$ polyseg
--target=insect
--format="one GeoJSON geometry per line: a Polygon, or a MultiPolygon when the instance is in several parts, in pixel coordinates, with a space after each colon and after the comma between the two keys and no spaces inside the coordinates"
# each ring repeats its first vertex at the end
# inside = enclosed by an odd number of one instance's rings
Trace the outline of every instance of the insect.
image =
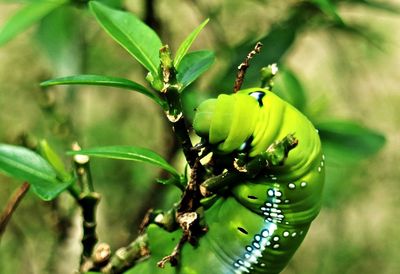
{"type": "MultiPolygon", "coordinates": [[[[182,251],[181,266],[177,268],[169,268],[159,273],[179,273],[183,274],[202,273],[216,274],[227,273],[256,273],[275,274],[281,272],[303,240],[313,219],[319,214],[324,177],[324,156],[321,149],[321,144],[317,131],[308,119],[291,105],[281,99],[269,90],[257,88],[251,88],[229,95],[221,95],[216,99],[206,100],[198,107],[193,125],[197,134],[206,139],[213,148],[213,152],[223,157],[243,153],[251,158],[267,150],[272,143],[283,138],[293,132],[298,142],[297,147],[291,150],[283,165],[270,168],[269,173],[261,174],[253,179],[239,182],[230,188],[228,194],[220,197],[205,213],[205,218],[210,230],[201,238],[197,247],[186,245],[182,251]]],[[[163,237],[164,241],[176,241],[172,235],[150,227],[149,239],[163,237]]],[[[150,245],[158,246],[157,241],[153,240],[150,245]]]]}

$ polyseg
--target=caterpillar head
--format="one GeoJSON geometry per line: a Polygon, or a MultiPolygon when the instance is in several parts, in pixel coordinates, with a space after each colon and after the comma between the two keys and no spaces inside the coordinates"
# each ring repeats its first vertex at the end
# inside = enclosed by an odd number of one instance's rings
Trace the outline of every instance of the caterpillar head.
{"type": "Polygon", "coordinates": [[[243,90],[235,94],[229,95],[222,94],[216,99],[209,99],[200,104],[196,111],[193,125],[194,129],[198,135],[206,139],[211,145],[217,145],[218,151],[228,153],[240,149],[251,137],[255,129],[260,108],[260,103],[265,92],[259,89],[251,89],[247,90],[243,90]]]}

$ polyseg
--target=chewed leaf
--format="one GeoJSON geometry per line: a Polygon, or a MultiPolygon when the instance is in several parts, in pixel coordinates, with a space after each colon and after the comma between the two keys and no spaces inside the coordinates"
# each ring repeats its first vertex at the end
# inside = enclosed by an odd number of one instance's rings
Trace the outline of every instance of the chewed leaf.
{"type": "Polygon", "coordinates": [[[149,149],[131,146],[109,146],[107,147],[102,147],[87,149],[76,151],[69,151],[68,154],[73,155],[77,154],[90,156],[95,157],[114,159],[127,160],[141,162],[149,163],[159,167],[167,171],[176,178],[180,178],[180,176],[176,169],[169,164],[164,158],[155,152],[149,149]]]}
{"type": "Polygon", "coordinates": [[[0,172],[18,180],[26,181],[31,184],[33,190],[38,197],[44,200],[52,200],[67,188],[72,182],[72,180],[67,182],[62,182],[57,179],[57,174],[56,172],[47,161],[38,154],[28,149],[21,147],[3,144],[0,144],[0,172]]]}

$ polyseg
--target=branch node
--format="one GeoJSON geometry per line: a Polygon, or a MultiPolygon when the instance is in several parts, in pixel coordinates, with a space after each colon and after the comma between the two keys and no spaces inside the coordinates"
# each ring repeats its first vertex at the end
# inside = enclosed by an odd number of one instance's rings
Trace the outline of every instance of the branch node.
{"type": "Polygon", "coordinates": [[[96,245],[92,255],[92,259],[95,266],[100,267],[106,265],[111,257],[111,250],[110,246],[106,243],[100,243],[96,245]]]}

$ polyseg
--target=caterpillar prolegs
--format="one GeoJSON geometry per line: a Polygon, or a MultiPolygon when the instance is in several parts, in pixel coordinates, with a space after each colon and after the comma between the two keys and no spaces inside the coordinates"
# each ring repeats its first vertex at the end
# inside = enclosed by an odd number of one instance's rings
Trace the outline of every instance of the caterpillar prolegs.
{"type": "Polygon", "coordinates": [[[215,153],[223,156],[240,152],[253,157],[265,151],[273,143],[280,140],[292,132],[298,141],[297,147],[291,150],[283,165],[271,167],[267,174],[261,174],[254,179],[236,183],[230,189],[229,194],[219,198],[212,206],[205,211],[205,220],[210,230],[201,238],[197,247],[186,245],[182,249],[179,267],[168,267],[163,270],[157,270],[154,263],[165,255],[165,250],[157,250],[161,241],[172,248],[179,238],[179,234],[166,232],[153,225],[148,228],[150,247],[154,252],[150,263],[134,268],[132,273],[178,273],[185,274],[206,273],[210,274],[233,273],[260,273],[273,274],[281,272],[303,240],[313,219],[317,216],[320,209],[321,197],[324,179],[324,158],[318,133],[309,120],[292,106],[268,90],[253,87],[231,95],[221,95],[216,99],[207,100],[198,107],[193,125],[197,134],[206,139],[213,148],[215,153]]]}

